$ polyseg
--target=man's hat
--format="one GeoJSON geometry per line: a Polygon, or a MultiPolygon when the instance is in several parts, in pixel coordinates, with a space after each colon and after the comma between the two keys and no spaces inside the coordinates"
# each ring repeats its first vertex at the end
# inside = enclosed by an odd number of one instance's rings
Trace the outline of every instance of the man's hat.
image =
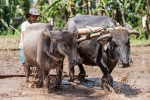
{"type": "Polygon", "coordinates": [[[30,8],[29,12],[26,16],[26,18],[29,18],[30,13],[31,15],[35,15],[39,16],[40,15],[37,9],[35,8],[30,8]]]}

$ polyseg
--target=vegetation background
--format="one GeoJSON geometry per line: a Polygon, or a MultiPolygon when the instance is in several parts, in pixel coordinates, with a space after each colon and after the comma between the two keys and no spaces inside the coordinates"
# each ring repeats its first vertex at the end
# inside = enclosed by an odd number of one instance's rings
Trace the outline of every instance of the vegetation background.
{"type": "MultiPolygon", "coordinates": [[[[38,8],[39,12],[41,13],[41,17],[37,20],[40,22],[47,23],[51,23],[59,29],[64,27],[69,18],[74,16],[77,14],[84,14],[100,16],[104,15],[108,16],[117,21],[123,26],[125,22],[126,23],[130,24],[133,28],[141,33],[140,38],[139,36],[138,40],[144,40],[148,39],[148,37],[146,33],[146,29],[143,29],[142,24],[142,17],[145,15],[149,16],[149,4],[150,0],[0,0],[0,35],[14,35],[20,37],[19,33],[12,28],[13,27],[19,31],[20,33],[20,26],[22,22],[26,20],[25,16],[28,12],[30,7],[34,7],[38,8]]],[[[134,36],[131,36],[131,40],[134,40],[134,36]]]]}

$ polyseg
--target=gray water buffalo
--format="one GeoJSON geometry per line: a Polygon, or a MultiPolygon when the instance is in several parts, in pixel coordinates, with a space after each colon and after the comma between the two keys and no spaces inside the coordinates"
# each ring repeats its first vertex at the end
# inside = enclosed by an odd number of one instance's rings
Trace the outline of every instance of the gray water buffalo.
{"type": "Polygon", "coordinates": [[[49,89],[50,80],[48,76],[50,70],[56,68],[56,77],[55,82],[56,86],[59,86],[61,83],[61,79],[63,68],[63,63],[64,57],[67,57],[69,61],[69,64],[73,66],[77,64],[81,64],[82,61],[80,57],[77,52],[77,32],[78,32],[76,27],[71,31],[68,30],[56,31],[52,33],[53,26],[49,25],[50,24],[39,23],[35,23],[28,27],[24,34],[25,34],[24,37],[23,43],[24,41],[23,47],[25,59],[26,60],[24,65],[26,74],[26,81],[29,81],[29,69],[30,65],[35,66],[40,69],[41,73],[41,78],[42,84],[45,86],[48,93],[49,89]]]}
{"type": "MultiPolygon", "coordinates": [[[[123,29],[115,29],[117,30],[113,30],[106,34],[99,37],[95,37],[91,39],[83,41],[78,45],[78,51],[83,61],[83,64],[88,65],[95,66],[95,65],[100,67],[101,71],[103,72],[102,81],[102,87],[106,89],[106,88],[108,85],[112,87],[113,85],[113,79],[111,75],[110,75],[116,65],[118,61],[119,60],[123,66],[123,67],[130,66],[131,60],[129,56],[130,56],[130,44],[129,39],[130,34],[140,35],[139,34],[139,33],[135,31],[131,30],[123,29]]],[[[72,25],[76,25],[78,29],[85,28],[86,26],[99,27],[117,27],[117,25],[115,21],[110,18],[106,16],[98,16],[82,15],[78,15],[74,17],[69,19],[68,23],[66,24],[65,29],[73,29],[72,25]]],[[[80,70],[79,77],[80,79],[84,79],[85,75],[85,71],[83,66],[84,65],[80,64],[78,65],[80,70]]],[[[73,81],[74,79],[74,66],[70,66],[70,80],[68,81],[73,81]]]]}

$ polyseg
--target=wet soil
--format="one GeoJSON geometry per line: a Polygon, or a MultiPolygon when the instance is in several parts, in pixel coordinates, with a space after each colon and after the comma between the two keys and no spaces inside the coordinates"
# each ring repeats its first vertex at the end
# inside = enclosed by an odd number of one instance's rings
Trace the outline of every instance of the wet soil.
{"type": "MultiPolygon", "coordinates": [[[[112,75],[114,79],[114,83],[113,87],[116,89],[120,88],[122,78],[126,76],[127,72],[129,75],[124,83],[120,92],[121,93],[114,94],[116,93],[107,93],[103,90],[100,88],[102,73],[99,67],[97,66],[88,66],[84,65],[84,67],[88,76],[88,77],[85,78],[90,81],[87,82],[82,84],[77,81],[76,80],[73,84],[68,82],[68,78],[64,78],[62,82],[62,88],[52,92],[53,93],[47,94],[46,95],[44,88],[35,88],[31,87],[31,83],[26,83],[25,81],[25,77],[19,77],[1,78],[0,81],[0,100],[85,100],[137,100],[150,100],[150,50],[150,46],[137,46],[139,47],[133,46],[135,47],[131,47],[131,57],[133,61],[133,65],[131,67],[125,68],[120,68],[116,66],[111,75],[112,75]]],[[[0,50],[0,75],[22,75],[24,74],[24,70],[19,56],[19,51],[15,50],[0,50]]],[[[68,64],[67,60],[65,60],[64,67],[64,71],[68,73],[68,64]]],[[[75,68],[75,74],[77,75],[79,71],[77,65],[75,68]]],[[[35,79],[32,77],[29,78],[31,82],[35,79]]]]}

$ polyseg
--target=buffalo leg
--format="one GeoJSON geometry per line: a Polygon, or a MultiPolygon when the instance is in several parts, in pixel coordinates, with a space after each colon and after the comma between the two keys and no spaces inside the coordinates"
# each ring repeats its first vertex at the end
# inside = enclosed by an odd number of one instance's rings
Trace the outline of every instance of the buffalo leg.
{"type": "Polygon", "coordinates": [[[41,70],[42,72],[43,84],[46,89],[46,93],[49,93],[49,81],[48,72],[50,71],[46,70],[42,69],[44,70],[41,70]]]}
{"type": "Polygon", "coordinates": [[[84,80],[85,78],[86,73],[84,68],[82,64],[78,65],[80,72],[78,76],[79,80],[84,80]]]}
{"type": "Polygon", "coordinates": [[[49,86],[50,84],[49,88],[51,92],[60,87],[62,78],[63,65],[61,63],[61,66],[57,67],[56,70],[56,77],[54,76],[50,76],[50,83],[49,86]]]}
{"type": "Polygon", "coordinates": [[[23,66],[24,66],[24,69],[26,78],[26,82],[29,82],[30,68],[30,64],[26,62],[25,62],[23,66]]]}
{"type": "Polygon", "coordinates": [[[113,77],[110,75],[103,75],[102,80],[102,86],[106,86],[106,84],[111,85],[109,86],[113,87],[113,77]]]}
{"type": "Polygon", "coordinates": [[[74,72],[74,66],[69,66],[69,73],[70,79],[67,81],[72,82],[74,81],[74,74],[75,70],[74,72]]]}
{"type": "Polygon", "coordinates": [[[38,81],[37,82],[37,87],[40,88],[43,86],[42,73],[40,69],[38,69],[37,72],[38,81]]]}
{"type": "Polygon", "coordinates": [[[57,72],[56,77],[56,87],[59,87],[61,83],[62,79],[63,66],[63,63],[61,63],[61,66],[57,68],[56,69],[56,74],[57,72]]]}
{"type": "Polygon", "coordinates": [[[101,68],[102,73],[103,71],[102,84],[102,88],[104,88],[105,90],[106,84],[107,84],[111,86],[113,86],[113,79],[108,70],[106,66],[105,68],[105,65],[103,61],[103,59],[101,59],[101,62],[103,63],[99,63],[100,68],[101,68]]]}

